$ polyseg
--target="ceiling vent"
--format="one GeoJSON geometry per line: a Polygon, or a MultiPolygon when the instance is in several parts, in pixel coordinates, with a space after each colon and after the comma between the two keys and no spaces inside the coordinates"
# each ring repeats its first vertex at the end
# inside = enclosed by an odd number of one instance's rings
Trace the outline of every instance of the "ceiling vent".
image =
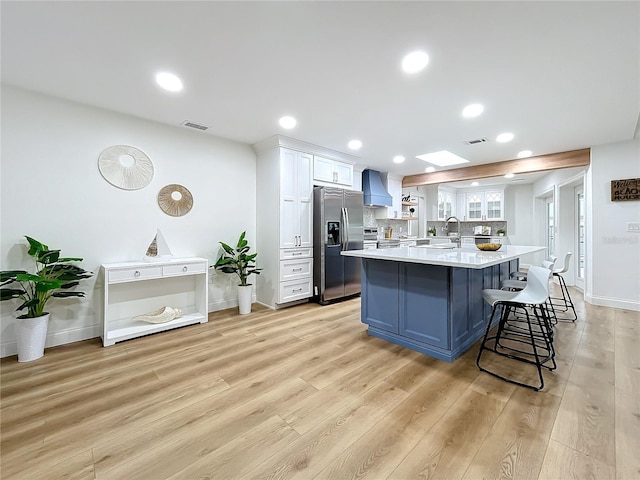
{"type": "Polygon", "coordinates": [[[185,121],[181,123],[181,125],[192,128],[197,129],[203,131],[207,130],[209,127],[207,126],[188,121],[185,121]]]}
{"type": "Polygon", "coordinates": [[[488,142],[488,140],[486,137],[483,137],[463,142],[468,145],[474,145],[482,143],[488,142]]]}

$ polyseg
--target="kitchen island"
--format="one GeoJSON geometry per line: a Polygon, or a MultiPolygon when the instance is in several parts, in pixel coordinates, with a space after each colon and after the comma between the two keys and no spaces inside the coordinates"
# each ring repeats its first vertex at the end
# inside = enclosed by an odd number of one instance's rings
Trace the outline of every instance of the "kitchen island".
{"type": "Polygon", "coordinates": [[[422,353],[451,362],[461,355],[483,336],[492,308],[483,301],[482,289],[499,288],[501,281],[509,277],[510,273],[518,269],[520,256],[544,250],[544,247],[503,245],[499,251],[491,252],[477,250],[476,245],[457,248],[424,245],[376,250],[364,250],[344,251],[342,255],[362,258],[362,274],[361,321],[368,325],[368,334],[422,353]]]}

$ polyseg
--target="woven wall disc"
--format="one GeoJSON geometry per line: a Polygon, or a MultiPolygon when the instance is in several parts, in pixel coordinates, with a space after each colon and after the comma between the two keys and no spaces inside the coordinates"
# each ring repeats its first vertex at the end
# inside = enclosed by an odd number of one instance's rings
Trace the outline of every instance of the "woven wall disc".
{"type": "Polygon", "coordinates": [[[188,189],[181,185],[175,184],[170,184],[161,189],[158,195],[158,204],[164,213],[176,217],[182,216],[189,212],[193,205],[193,199],[192,195],[188,189]]]}
{"type": "Polygon", "coordinates": [[[140,189],[148,185],[153,178],[154,172],[154,167],[152,162],[148,156],[143,152],[135,147],[124,145],[116,145],[107,148],[100,153],[98,160],[98,167],[100,172],[106,181],[119,188],[129,190],[135,190],[140,189]]]}

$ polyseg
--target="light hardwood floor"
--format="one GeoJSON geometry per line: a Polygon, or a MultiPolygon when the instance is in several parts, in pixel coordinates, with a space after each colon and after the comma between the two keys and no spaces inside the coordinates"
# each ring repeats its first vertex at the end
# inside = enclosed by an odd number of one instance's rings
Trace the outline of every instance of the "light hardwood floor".
{"type": "MultiPolygon", "coordinates": [[[[1,479],[100,479],[120,480],[297,478],[304,479],[425,479],[603,479],[632,480],[640,477],[640,313],[582,304],[579,292],[572,290],[579,314],[578,323],[560,323],[556,328],[557,372],[544,371],[546,388],[539,393],[500,381],[476,369],[477,345],[451,365],[368,336],[360,318],[359,298],[328,306],[307,304],[275,312],[257,305],[249,316],[238,316],[235,309],[210,314],[208,324],[187,327],[102,348],[99,339],[48,349],[43,359],[20,365],[14,356],[1,361],[1,479]]],[[[521,364],[498,358],[495,366],[520,369],[521,364]]]]}

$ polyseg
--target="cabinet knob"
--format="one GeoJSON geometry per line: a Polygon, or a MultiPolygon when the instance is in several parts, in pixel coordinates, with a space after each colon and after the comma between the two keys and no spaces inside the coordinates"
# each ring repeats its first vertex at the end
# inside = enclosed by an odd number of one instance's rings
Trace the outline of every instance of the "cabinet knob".
{"type": "Polygon", "coordinates": [[[295,252],[291,254],[293,255],[292,256],[302,255],[302,252],[295,252]]]}
{"type": "Polygon", "coordinates": [[[302,268],[295,268],[293,269],[291,270],[293,271],[302,271],[302,268]]]}
{"type": "Polygon", "coordinates": [[[183,272],[187,272],[188,271],[188,267],[186,266],[185,265],[182,269],[183,272]]]}
{"type": "Polygon", "coordinates": [[[292,289],[292,293],[299,292],[303,291],[302,290],[302,288],[297,288],[299,289],[292,289]]]}
{"type": "Polygon", "coordinates": [[[136,270],[134,273],[134,277],[139,277],[141,274],[141,272],[136,270]]]}

